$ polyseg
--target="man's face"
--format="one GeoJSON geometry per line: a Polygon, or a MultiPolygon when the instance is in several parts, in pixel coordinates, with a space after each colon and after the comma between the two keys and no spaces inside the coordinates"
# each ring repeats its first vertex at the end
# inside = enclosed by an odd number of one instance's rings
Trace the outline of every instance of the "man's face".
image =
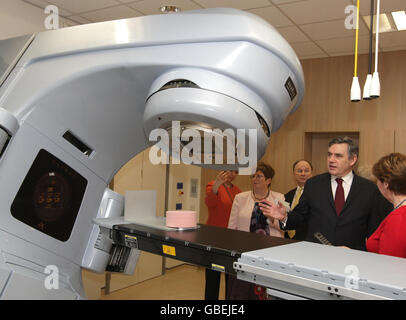
{"type": "Polygon", "coordinates": [[[301,161],[297,163],[294,169],[294,173],[295,179],[297,184],[302,187],[306,181],[306,180],[312,176],[312,170],[309,164],[305,161],[301,161]]]}
{"type": "Polygon", "coordinates": [[[348,143],[342,143],[340,144],[335,144],[329,147],[328,151],[327,160],[327,164],[328,172],[332,175],[339,177],[343,177],[351,171],[357,160],[357,156],[349,157],[348,148],[348,143]]]}

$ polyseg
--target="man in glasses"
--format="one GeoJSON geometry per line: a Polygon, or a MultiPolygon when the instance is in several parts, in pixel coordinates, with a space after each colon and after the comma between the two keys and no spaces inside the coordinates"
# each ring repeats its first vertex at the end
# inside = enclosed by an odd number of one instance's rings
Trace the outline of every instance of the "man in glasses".
{"type": "MultiPolygon", "coordinates": [[[[305,183],[308,179],[312,177],[313,169],[312,164],[308,161],[303,159],[296,161],[293,165],[293,174],[297,187],[285,194],[285,199],[290,205],[290,209],[293,210],[297,205],[302,194],[304,189],[305,183]]],[[[306,232],[306,225],[305,223],[302,225],[297,227],[296,230],[289,230],[285,233],[285,237],[297,240],[305,240],[306,232]]]]}

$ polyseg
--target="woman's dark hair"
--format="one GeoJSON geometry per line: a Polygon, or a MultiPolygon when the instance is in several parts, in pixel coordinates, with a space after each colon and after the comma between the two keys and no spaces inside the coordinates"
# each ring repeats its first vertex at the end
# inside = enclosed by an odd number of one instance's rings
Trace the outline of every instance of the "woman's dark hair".
{"type": "Polygon", "coordinates": [[[263,162],[259,162],[257,165],[256,172],[259,171],[261,171],[264,175],[266,180],[267,179],[273,179],[274,175],[275,175],[275,171],[270,165],[266,164],[263,162]]]}
{"type": "Polygon", "coordinates": [[[392,153],[381,158],[378,162],[373,165],[372,172],[373,174],[379,181],[388,183],[388,189],[398,195],[406,195],[406,155],[399,153],[392,153]]]}

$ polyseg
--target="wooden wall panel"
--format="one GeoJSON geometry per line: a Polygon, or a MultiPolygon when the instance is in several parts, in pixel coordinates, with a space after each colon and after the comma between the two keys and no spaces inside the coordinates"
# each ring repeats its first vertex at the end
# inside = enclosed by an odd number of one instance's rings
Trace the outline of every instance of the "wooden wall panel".
{"type": "Polygon", "coordinates": [[[360,151],[359,164],[365,166],[372,166],[376,162],[383,156],[390,153],[395,151],[395,133],[393,129],[378,129],[366,129],[361,132],[360,138],[360,142],[359,147],[360,151]]]}
{"type": "Polygon", "coordinates": [[[304,133],[299,130],[287,130],[285,131],[279,131],[271,136],[270,142],[264,156],[261,160],[271,165],[275,171],[275,175],[273,180],[271,183],[271,189],[284,194],[295,186],[295,182],[293,176],[292,166],[295,161],[304,157],[304,133]]]}
{"type": "Polygon", "coordinates": [[[401,153],[406,154],[406,129],[398,129],[396,130],[395,131],[395,147],[394,151],[396,152],[400,152],[401,153]]]}

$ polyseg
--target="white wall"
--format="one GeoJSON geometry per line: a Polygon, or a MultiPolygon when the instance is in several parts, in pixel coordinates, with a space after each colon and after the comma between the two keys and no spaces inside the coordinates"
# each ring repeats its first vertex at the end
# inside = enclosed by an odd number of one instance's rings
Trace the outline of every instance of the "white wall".
{"type": "Polygon", "coordinates": [[[0,0],[0,40],[27,34],[43,31],[45,30],[44,23],[46,16],[43,10],[34,6],[30,5],[19,0],[0,0]]]}
{"type": "MultiPolygon", "coordinates": [[[[180,164],[173,164],[171,161],[170,168],[169,179],[168,202],[168,210],[176,210],[176,204],[181,202],[182,206],[182,210],[188,210],[197,211],[197,214],[199,214],[200,202],[200,193],[201,167],[196,166],[192,165],[180,164]],[[195,178],[197,184],[196,197],[191,197],[191,180],[195,178]],[[183,189],[177,190],[177,184],[179,182],[183,183],[183,189]],[[180,190],[183,194],[179,194],[180,190]]],[[[199,217],[197,220],[199,221],[199,217]]]]}

